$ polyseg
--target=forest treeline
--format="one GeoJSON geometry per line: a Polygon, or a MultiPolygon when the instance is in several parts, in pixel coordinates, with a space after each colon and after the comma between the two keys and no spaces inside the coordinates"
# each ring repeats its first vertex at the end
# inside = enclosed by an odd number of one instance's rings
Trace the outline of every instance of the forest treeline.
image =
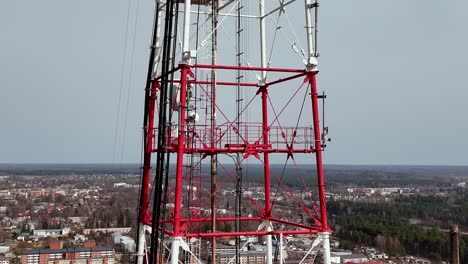
{"type": "MultiPolygon", "coordinates": [[[[449,228],[450,224],[459,224],[464,231],[468,225],[468,194],[460,191],[452,193],[447,197],[420,196],[408,198],[400,198],[388,203],[369,203],[345,201],[332,201],[328,203],[328,207],[335,236],[342,241],[343,246],[350,247],[357,244],[361,244],[374,246],[392,255],[399,256],[407,254],[420,256],[438,260],[447,260],[449,256],[449,233],[443,230],[449,228]]],[[[461,263],[468,263],[468,236],[461,236],[460,245],[461,263]]]]}

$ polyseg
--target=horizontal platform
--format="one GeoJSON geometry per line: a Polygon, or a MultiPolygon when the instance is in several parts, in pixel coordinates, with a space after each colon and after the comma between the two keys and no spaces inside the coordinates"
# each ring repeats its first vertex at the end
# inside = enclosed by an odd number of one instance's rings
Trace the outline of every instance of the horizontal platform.
{"type": "MultiPolygon", "coordinates": [[[[198,153],[205,154],[220,154],[227,153],[225,154],[234,153],[246,153],[248,147],[244,147],[246,148],[222,148],[218,149],[202,148],[199,149],[195,148],[187,149],[183,152],[186,154],[198,153]]],[[[316,152],[312,149],[266,149],[260,148],[258,149],[252,150],[252,156],[256,153],[311,153],[316,152]]],[[[172,149],[168,149],[170,153],[171,152],[175,153],[177,149],[173,148],[170,148],[172,149]]],[[[246,154],[249,155],[249,153],[246,154]]]]}
{"type": "MultiPolygon", "coordinates": [[[[199,125],[191,126],[186,132],[185,153],[246,153],[252,155],[256,153],[311,153],[315,152],[315,145],[312,127],[286,127],[272,126],[268,128],[269,145],[262,144],[263,132],[263,128],[261,123],[241,123],[240,125],[228,123],[217,126],[213,134],[209,125],[199,125]],[[214,137],[214,145],[211,147],[211,140],[212,134],[214,137]]],[[[166,150],[172,152],[177,150],[177,139],[179,135],[178,126],[173,126],[167,129],[166,136],[167,137],[166,150]]],[[[154,143],[152,151],[157,151],[157,147],[154,143]]],[[[155,135],[157,135],[157,129],[155,129],[155,135]]]]}

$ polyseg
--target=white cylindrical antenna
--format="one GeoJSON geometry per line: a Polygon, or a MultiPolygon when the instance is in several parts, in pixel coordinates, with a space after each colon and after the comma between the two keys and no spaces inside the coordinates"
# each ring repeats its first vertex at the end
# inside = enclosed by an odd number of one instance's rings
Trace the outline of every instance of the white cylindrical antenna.
{"type": "MultiPolygon", "coordinates": [[[[260,39],[261,59],[261,67],[266,69],[267,65],[266,46],[266,30],[265,21],[266,15],[265,4],[265,0],[260,0],[259,4],[260,12],[259,16],[260,18],[260,39]]],[[[262,71],[261,76],[261,81],[260,79],[261,84],[262,84],[266,82],[266,71],[262,71]]]]}
{"type": "Polygon", "coordinates": [[[190,52],[189,48],[190,36],[189,37],[190,31],[190,16],[191,0],[185,0],[184,13],[184,25],[183,36],[182,51],[183,61],[188,61],[190,58],[190,52]]]}
{"type": "Polygon", "coordinates": [[[314,47],[314,33],[313,29],[312,20],[311,9],[313,5],[311,1],[312,0],[305,0],[305,11],[306,25],[307,41],[308,53],[307,62],[307,66],[313,66],[313,67],[317,66],[317,62],[316,53],[314,47]]]}

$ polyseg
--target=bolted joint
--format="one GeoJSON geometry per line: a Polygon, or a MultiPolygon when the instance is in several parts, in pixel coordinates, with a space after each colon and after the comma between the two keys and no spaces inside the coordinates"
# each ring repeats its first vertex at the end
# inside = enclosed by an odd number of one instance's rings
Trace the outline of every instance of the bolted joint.
{"type": "Polygon", "coordinates": [[[257,91],[256,94],[257,95],[261,93],[266,92],[267,94],[268,90],[267,92],[268,85],[264,85],[266,84],[262,85],[261,85],[257,91]]]}

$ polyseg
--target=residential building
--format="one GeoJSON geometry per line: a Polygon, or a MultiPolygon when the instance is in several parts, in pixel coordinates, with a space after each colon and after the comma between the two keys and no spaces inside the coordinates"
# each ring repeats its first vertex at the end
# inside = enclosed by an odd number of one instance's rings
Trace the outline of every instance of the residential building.
{"type": "Polygon", "coordinates": [[[113,248],[97,246],[94,241],[88,241],[84,243],[84,247],[78,248],[63,248],[63,243],[60,241],[50,241],[50,248],[46,249],[41,249],[23,250],[21,257],[21,264],[114,264],[114,253],[113,248]]]}
{"type": "Polygon", "coordinates": [[[341,260],[342,257],[344,256],[348,256],[352,255],[352,252],[350,251],[332,251],[331,254],[331,263],[342,263],[341,260]]]}
{"type": "Polygon", "coordinates": [[[41,229],[33,230],[33,236],[40,237],[54,237],[65,236],[69,234],[71,230],[68,228],[65,228],[61,229],[41,229]]]}
{"type": "Polygon", "coordinates": [[[123,227],[121,228],[103,228],[85,229],[83,230],[83,234],[88,235],[92,233],[112,233],[117,232],[124,233],[128,233],[131,231],[131,227],[123,227]]]}
{"type": "MultiPolygon", "coordinates": [[[[243,264],[261,264],[266,263],[266,255],[265,253],[253,252],[241,252],[240,255],[240,263],[243,264]]],[[[230,260],[234,258],[235,258],[235,253],[230,253],[225,252],[221,253],[217,253],[216,262],[217,264],[221,264],[234,263],[230,260]]]]}
{"type": "Polygon", "coordinates": [[[0,264],[9,264],[11,263],[9,258],[6,257],[2,255],[0,255],[0,264]]]}
{"type": "Polygon", "coordinates": [[[368,259],[365,255],[361,254],[350,254],[352,255],[347,255],[341,256],[341,263],[358,263],[367,262],[368,260],[368,259]]]}

